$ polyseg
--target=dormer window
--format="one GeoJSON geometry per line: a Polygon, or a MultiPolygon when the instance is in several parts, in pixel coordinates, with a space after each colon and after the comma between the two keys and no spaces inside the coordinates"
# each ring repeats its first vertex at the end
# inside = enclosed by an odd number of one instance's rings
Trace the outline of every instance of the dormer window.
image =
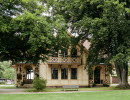
{"type": "Polygon", "coordinates": [[[61,55],[62,57],[66,57],[68,54],[68,49],[66,48],[62,48],[61,51],[61,55]]]}
{"type": "Polygon", "coordinates": [[[76,57],[77,55],[77,49],[76,48],[72,48],[71,51],[71,57],[76,57]]]}
{"type": "Polygon", "coordinates": [[[58,57],[58,51],[54,50],[53,49],[52,54],[49,55],[53,57],[58,57]]]}

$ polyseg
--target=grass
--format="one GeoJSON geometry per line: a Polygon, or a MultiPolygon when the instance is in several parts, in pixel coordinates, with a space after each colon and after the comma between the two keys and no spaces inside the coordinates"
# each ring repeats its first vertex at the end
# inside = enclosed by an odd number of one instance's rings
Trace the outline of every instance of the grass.
{"type": "Polygon", "coordinates": [[[16,85],[14,84],[0,84],[1,85],[16,85]]]}
{"type": "Polygon", "coordinates": [[[16,86],[14,86],[11,84],[13,86],[8,85],[4,85],[6,84],[2,85],[0,83],[0,89],[16,89],[16,86]]]}
{"type": "Polygon", "coordinates": [[[0,100],[129,100],[130,98],[130,91],[128,90],[124,90],[120,91],[104,91],[92,92],[76,93],[54,93],[38,94],[0,94],[0,100]]]}
{"type": "MultiPolygon", "coordinates": [[[[62,100],[60,99],[67,100],[129,100],[130,98],[130,90],[119,90],[118,88],[112,87],[95,87],[91,88],[80,88],[79,91],[89,91],[87,92],[82,92],[72,93],[68,92],[64,93],[50,93],[36,94],[37,93],[30,94],[32,93],[28,94],[0,94],[0,100],[62,100]]],[[[63,91],[63,89],[61,88],[47,88],[43,91],[46,92],[56,92],[63,91]]],[[[33,89],[28,89],[26,90],[25,88],[26,92],[35,92],[35,90],[33,89]]],[[[3,88],[7,89],[6,88],[10,89],[12,88],[16,88],[14,87],[3,87],[3,88]]]]}
{"type": "MultiPolygon", "coordinates": [[[[47,88],[42,91],[39,91],[40,92],[58,92],[64,90],[61,88],[47,88]]],[[[25,90],[25,92],[39,92],[36,90],[32,88],[30,89],[25,90]]]]}
{"type": "MultiPolygon", "coordinates": [[[[80,88],[79,91],[106,91],[119,90],[124,90],[119,88],[115,88],[115,86],[110,86],[112,87],[99,87],[85,88],[80,88]]],[[[47,88],[42,91],[38,91],[41,92],[58,92],[63,91],[63,88],[47,88]]],[[[19,89],[17,87],[13,86],[0,86],[0,89],[19,89]]],[[[30,89],[25,88],[24,92],[39,92],[37,91],[33,88],[28,88],[30,89]]],[[[130,89],[125,89],[125,90],[129,90],[130,90],[130,89]]],[[[70,92],[70,89],[69,90],[70,92]]]]}
{"type": "MultiPolygon", "coordinates": [[[[119,90],[125,90],[123,89],[116,88],[113,86],[109,87],[100,87],[86,88],[80,88],[79,91],[106,91],[119,90]]],[[[44,90],[39,92],[58,92],[63,91],[63,88],[47,88],[44,90]]],[[[26,92],[38,92],[36,90],[32,88],[33,89],[28,89],[24,91],[26,92]]],[[[130,89],[125,89],[128,90],[130,89]]]]}
{"type": "Polygon", "coordinates": [[[16,87],[14,86],[0,86],[0,89],[16,89],[16,87]]]}
{"type": "MultiPolygon", "coordinates": [[[[114,87],[94,87],[92,88],[80,88],[79,91],[99,91],[112,90],[121,90],[114,87]]],[[[44,90],[40,92],[58,92],[63,91],[63,88],[47,88],[44,90]]],[[[17,89],[17,87],[13,86],[0,86],[0,89],[17,89]]],[[[26,89],[28,88],[25,88],[25,92],[38,92],[34,89],[32,88],[26,89]]]]}
{"type": "Polygon", "coordinates": [[[3,86],[5,87],[0,87],[0,89],[16,89],[16,87],[11,87],[5,86],[7,87],[3,86]]]}

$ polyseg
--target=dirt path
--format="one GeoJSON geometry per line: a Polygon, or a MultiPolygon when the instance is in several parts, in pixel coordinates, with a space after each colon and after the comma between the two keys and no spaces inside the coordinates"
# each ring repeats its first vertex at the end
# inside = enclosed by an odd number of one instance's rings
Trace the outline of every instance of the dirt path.
{"type": "Polygon", "coordinates": [[[25,89],[0,89],[0,94],[16,94],[23,93],[25,89]]]}

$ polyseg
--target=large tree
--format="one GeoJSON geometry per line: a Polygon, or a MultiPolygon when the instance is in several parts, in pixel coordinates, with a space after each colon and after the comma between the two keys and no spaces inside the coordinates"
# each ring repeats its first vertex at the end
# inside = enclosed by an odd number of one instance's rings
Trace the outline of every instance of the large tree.
{"type": "Polygon", "coordinates": [[[58,48],[63,47],[67,47],[69,43],[70,40],[65,28],[64,20],[61,16],[55,15],[57,16],[51,16],[49,10],[46,6],[43,0],[2,0],[0,3],[0,51],[0,59],[1,61],[6,60],[10,60],[14,63],[19,62],[29,62],[38,63],[39,59],[44,61],[47,57],[48,53],[49,53],[55,48],[58,46],[58,48]],[[66,40],[67,41],[62,41],[62,43],[56,43],[56,41],[62,40],[66,40]],[[66,44],[67,45],[62,45],[62,44],[66,44]]]}
{"type": "Polygon", "coordinates": [[[116,69],[117,74],[119,81],[119,86],[124,87],[129,87],[128,82],[128,63],[130,55],[130,42],[129,40],[130,36],[129,31],[130,33],[130,24],[129,17],[130,15],[129,2],[124,0],[82,0],[53,0],[53,2],[47,2],[55,9],[53,9],[54,13],[58,13],[62,15],[63,15],[66,20],[67,23],[69,23],[69,27],[71,27],[72,33],[76,33],[79,35],[80,39],[87,39],[91,42],[91,46],[89,50],[88,63],[90,69],[93,65],[98,64],[101,62],[108,64],[110,63],[114,65],[116,69]],[[57,2],[55,4],[54,1],[55,1],[57,2]]]}

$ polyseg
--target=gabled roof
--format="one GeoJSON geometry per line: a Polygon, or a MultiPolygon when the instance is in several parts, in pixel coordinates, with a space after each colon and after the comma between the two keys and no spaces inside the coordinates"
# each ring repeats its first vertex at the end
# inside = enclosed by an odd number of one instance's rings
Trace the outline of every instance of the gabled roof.
{"type": "Polygon", "coordinates": [[[79,41],[78,45],[81,47],[83,47],[83,49],[88,55],[88,51],[90,47],[91,43],[87,40],[83,41],[79,41]]]}
{"type": "Polygon", "coordinates": [[[87,40],[85,42],[84,40],[83,46],[88,50],[90,47],[91,43],[87,40]]]}

